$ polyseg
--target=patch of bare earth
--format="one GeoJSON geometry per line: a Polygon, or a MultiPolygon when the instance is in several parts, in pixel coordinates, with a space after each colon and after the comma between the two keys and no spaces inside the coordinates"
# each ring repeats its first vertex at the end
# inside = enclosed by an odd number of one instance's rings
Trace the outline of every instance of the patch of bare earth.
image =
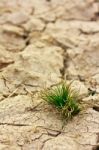
{"type": "Polygon", "coordinates": [[[41,0],[1,0],[0,3],[0,150],[73,150],[99,150],[99,9],[99,2],[96,0],[88,0],[84,1],[80,0],[41,0]],[[71,121],[64,125],[62,119],[55,110],[54,110],[40,99],[38,95],[39,91],[46,87],[50,87],[61,81],[61,79],[65,79],[69,81],[73,81],[72,86],[80,92],[81,99],[85,106],[85,107],[78,116],[74,117],[71,121]]]}

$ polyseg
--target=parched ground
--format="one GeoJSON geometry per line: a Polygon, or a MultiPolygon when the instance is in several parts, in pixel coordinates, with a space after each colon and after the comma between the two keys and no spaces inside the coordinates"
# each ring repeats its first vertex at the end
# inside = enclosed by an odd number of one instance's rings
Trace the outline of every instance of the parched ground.
{"type": "Polygon", "coordinates": [[[99,4],[98,0],[0,0],[0,150],[99,150],[99,4]],[[73,81],[72,86],[79,90],[82,102],[85,104],[85,109],[83,109],[79,115],[75,117],[63,127],[63,123],[61,118],[56,111],[42,101],[38,96],[39,91],[46,87],[50,87],[61,81],[61,78],[70,81],[73,81]]]}

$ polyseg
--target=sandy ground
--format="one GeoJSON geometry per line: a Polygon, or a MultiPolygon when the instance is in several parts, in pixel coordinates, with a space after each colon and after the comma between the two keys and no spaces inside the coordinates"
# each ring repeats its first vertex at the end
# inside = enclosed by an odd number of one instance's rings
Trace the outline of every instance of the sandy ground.
{"type": "Polygon", "coordinates": [[[99,150],[99,4],[98,0],[25,0],[0,0],[0,150],[99,150]],[[41,98],[38,95],[39,91],[46,87],[50,87],[62,80],[63,79],[74,82],[71,84],[79,91],[82,102],[86,105],[85,109],[81,111],[81,113],[66,124],[62,130],[63,124],[62,119],[52,107],[43,102],[41,98]]]}

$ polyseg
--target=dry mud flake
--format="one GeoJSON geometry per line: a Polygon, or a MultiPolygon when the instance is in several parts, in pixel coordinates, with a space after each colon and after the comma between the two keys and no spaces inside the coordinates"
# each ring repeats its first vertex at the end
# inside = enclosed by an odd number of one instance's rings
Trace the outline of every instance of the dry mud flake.
{"type": "Polygon", "coordinates": [[[46,27],[45,26],[44,22],[40,19],[39,19],[36,17],[33,18],[32,16],[31,19],[26,23],[22,25],[25,30],[31,32],[35,31],[33,32],[38,31],[44,31],[42,30],[46,27]]]}
{"type": "Polygon", "coordinates": [[[12,34],[12,33],[17,35],[22,36],[24,35],[24,30],[21,28],[14,25],[6,24],[5,23],[2,27],[3,31],[4,32],[12,34]]]}
{"type": "Polygon", "coordinates": [[[10,14],[7,19],[7,22],[11,22],[11,23],[16,25],[26,22],[29,18],[29,17],[26,13],[20,12],[17,12],[10,14]]]}
{"type": "MultiPolygon", "coordinates": [[[[99,71],[99,66],[98,68],[99,60],[99,51],[97,48],[96,50],[84,51],[83,53],[79,54],[75,57],[73,57],[71,62],[68,64],[72,65],[70,64],[72,63],[73,66],[77,72],[77,75],[81,75],[86,78],[96,77],[94,76],[97,75],[98,75],[99,71]],[[74,65],[75,63],[75,67],[74,65]]],[[[69,66],[68,67],[69,69],[69,66]]]]}
{"type": "MultiPolygon", "coordinates": [[[[5,47],[8,51],[14,52],[18,52],[23,50],[25,47],[25,40],[20,36],[15,33],[15,32],[18,32],[18,31],[14,31],[14,32],[14,33],[10,33],[13,32],[12,30],[11,32],[4,32],[0,33],[0,44],[5,47]]],[[[14,30],[16,30],[15,28],[14,30]]]]}
{"type": "Polygon", "coordinates": [[[16,94],[21,93],[26,94],[26,90],[24,90],[25,88],[29,90],[31,93],[31,91],[35,91],[45,87],[48,87],[59,82],[61,79],[60,69],[63,67],[63,59],[61,55],[60,56],[61,50],[61,48],[54,46],[47,47],[47,46],[43,44],[43,47],[41,47],[42,43],[41,44],[37,42],[35,45],[32,44],[27,47],[23,52],[20,52],[18,57],[13,64],[11,64],[6,68],[2,72],[0,81],[1,83],[1,91],[5,96],[5,92],[6,94],[10,94],[9,92],[13,93],[13,92],[16,88],[16,94]]]}
{"type": "Polygon", "coordinates": [[[7,67],[9,65],[14,63],[14,59],[12,54],[7,51],[6,50],[3,46],[0,45],[0,70],[3,68],[7,67]]]}

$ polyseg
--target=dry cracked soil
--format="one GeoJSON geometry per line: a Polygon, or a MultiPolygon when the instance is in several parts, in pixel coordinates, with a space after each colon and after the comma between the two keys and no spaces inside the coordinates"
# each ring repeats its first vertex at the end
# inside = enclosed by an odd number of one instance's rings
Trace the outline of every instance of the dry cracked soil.
{"type": "Polygon", "coordinates": [[[0,150],[99,150],[99,1],[97,0],[24,0],[0,0],[0,150]],[[81,99],[85,107],[77,116],[63,126],[62,119],[54,109],[39,98],[39,91],[46,87],[50,87],[60,82],[62,78],[68,81],[73,81],[72,86],[79,90],[81,99]]]}

